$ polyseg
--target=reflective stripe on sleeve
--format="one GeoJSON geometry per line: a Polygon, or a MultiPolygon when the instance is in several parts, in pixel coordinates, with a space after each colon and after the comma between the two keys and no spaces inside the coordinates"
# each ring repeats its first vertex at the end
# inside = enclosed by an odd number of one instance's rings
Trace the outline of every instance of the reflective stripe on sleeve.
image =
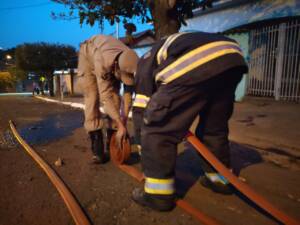
{"type": "Polygon", "coordinates": [[[144,95],[138,94],[136,94],[135,99],[133,104],[133,108],[134,107],[146,108],[147,105],[150,99],[150,98],[144,95]]]}
{"type": "Polygon", "coordinates": [[[170,195],[175,193],[175,182],[173,178],[171,179],[161,179],[151,178],[147,177],[145,183],[144,189],[146,193],[153,194],[170,195]]]}
{"type": "Polygon", "coordinates": [[[241,49],[239,47],[237,43],[226,41],[220,41],[216,42],[213,42],[197,48],[180,57],[174,62],[158,73],[155,78],[156,82],[159,81],[166,84],[184,75],[194,69],[210,61],[227,54],[237,53],[242,55],[241,49]]]}

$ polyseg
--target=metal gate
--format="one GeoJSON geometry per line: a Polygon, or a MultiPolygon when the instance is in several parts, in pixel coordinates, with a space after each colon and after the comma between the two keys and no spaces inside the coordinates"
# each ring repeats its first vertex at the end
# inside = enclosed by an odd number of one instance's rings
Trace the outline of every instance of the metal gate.
{"type": "Polygon", "coordinates": [[[268,26],[250,31],[249,46],[249,53],[250,57],[249,66],[249,77],[247,91],[248,94],[258,96],[264,96],[275,97],[276,100],[300,101],[300,24],[300,20],[293,21],[276,25],[268,26]]]}

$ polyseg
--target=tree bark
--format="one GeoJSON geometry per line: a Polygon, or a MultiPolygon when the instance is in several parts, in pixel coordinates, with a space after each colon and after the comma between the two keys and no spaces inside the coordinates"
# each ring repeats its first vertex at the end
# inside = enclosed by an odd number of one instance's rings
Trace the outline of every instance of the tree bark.
{"type": "Polygon", "coordinates": [[[55,79],[56,83],[56,90],[55,94],[56,96],[60,96],[61,94],[61,90],[60,79],[60,75],[56,75],[56,81],[55,79]]]}
{"type": "Polygon", "coordinates": [[[180,23],[178,19],[178,13],[176,9],[174,6],[176,1],[164,0],[154,0],[150,1],[150,9],[154,23],[154,27],[156,38],[157,39],[159,39],[165,36],[178,32],[180,28],[180,23]]]}
{"type": "Polygon", "coordinates": [[[48,72],[46,73],[48,82],[49,93],[52,98],[54,95],[54,91],[53,78],[53,74],[52,72],[48,72]]]}
{"type": "Polygon", "coordinates": [[[75,94],[74,93],[74,75],[75,77],[74,70],[72,69],[70,70],[70,74],[71,80],[70,78],[71,82],[71,95],[75,94]]]}

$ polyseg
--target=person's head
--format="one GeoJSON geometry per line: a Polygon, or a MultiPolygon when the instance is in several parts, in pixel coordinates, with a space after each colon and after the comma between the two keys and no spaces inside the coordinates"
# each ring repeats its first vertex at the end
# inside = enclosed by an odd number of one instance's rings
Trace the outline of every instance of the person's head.
{"type": "Polygon", "coordinates": [[[120,54],[117,60],[116,73],[119,75],[117,75],[124,83],[128,85],[132,85],[133,76],[136,71],[138,62],[138,57],[134,50],[130,49],[127,49],[120,54]]]}

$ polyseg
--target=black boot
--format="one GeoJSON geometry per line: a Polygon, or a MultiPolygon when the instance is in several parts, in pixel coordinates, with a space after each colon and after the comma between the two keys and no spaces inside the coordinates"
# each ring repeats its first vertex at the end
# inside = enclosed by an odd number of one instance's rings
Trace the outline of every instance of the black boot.
{"type": "Polygon", "coordinates": [[[215,175],[218,179],[213,180],[212,178],[207,175],[202,176],[200,179],[200,181],[201,185],[212,190],[213,191],[220,194],[229,195],[233,194],[233,188],[227,180],[217,173],[214,173],[215,175]],[[221,178],[218,178],[219,177],[221,178]]]}
{"type": "Polygon", "coordinates": [[[145,193],[142,189],[138,188],[137,188],[133,190],[132,195],[132,199],[138,204],[144,207],[148,207],[157,211],[171,211],[175,206],[175,200],[174,195],[153,195],[145,193]]]}
{"type": "Polygon", "coordinates": [[[105,143],[104,153],[109,161],[110,157],[110,143],[113,133],[116,132],[115,130],[111,129],[106,129],[106,134],[105,134],[106,136],[105,141],[104,145],[105,143]]]}
{"type": "Polygon", "coordinates": [[[89,133],[91,141],[91,147],[93,155],[92,159],[93,161],[93,163],[99,164],[103,164],[108,161],[107,160],[104,153],[104,148],[102,131],[101,130],[98,130],[90,132],[89,133]]]}

